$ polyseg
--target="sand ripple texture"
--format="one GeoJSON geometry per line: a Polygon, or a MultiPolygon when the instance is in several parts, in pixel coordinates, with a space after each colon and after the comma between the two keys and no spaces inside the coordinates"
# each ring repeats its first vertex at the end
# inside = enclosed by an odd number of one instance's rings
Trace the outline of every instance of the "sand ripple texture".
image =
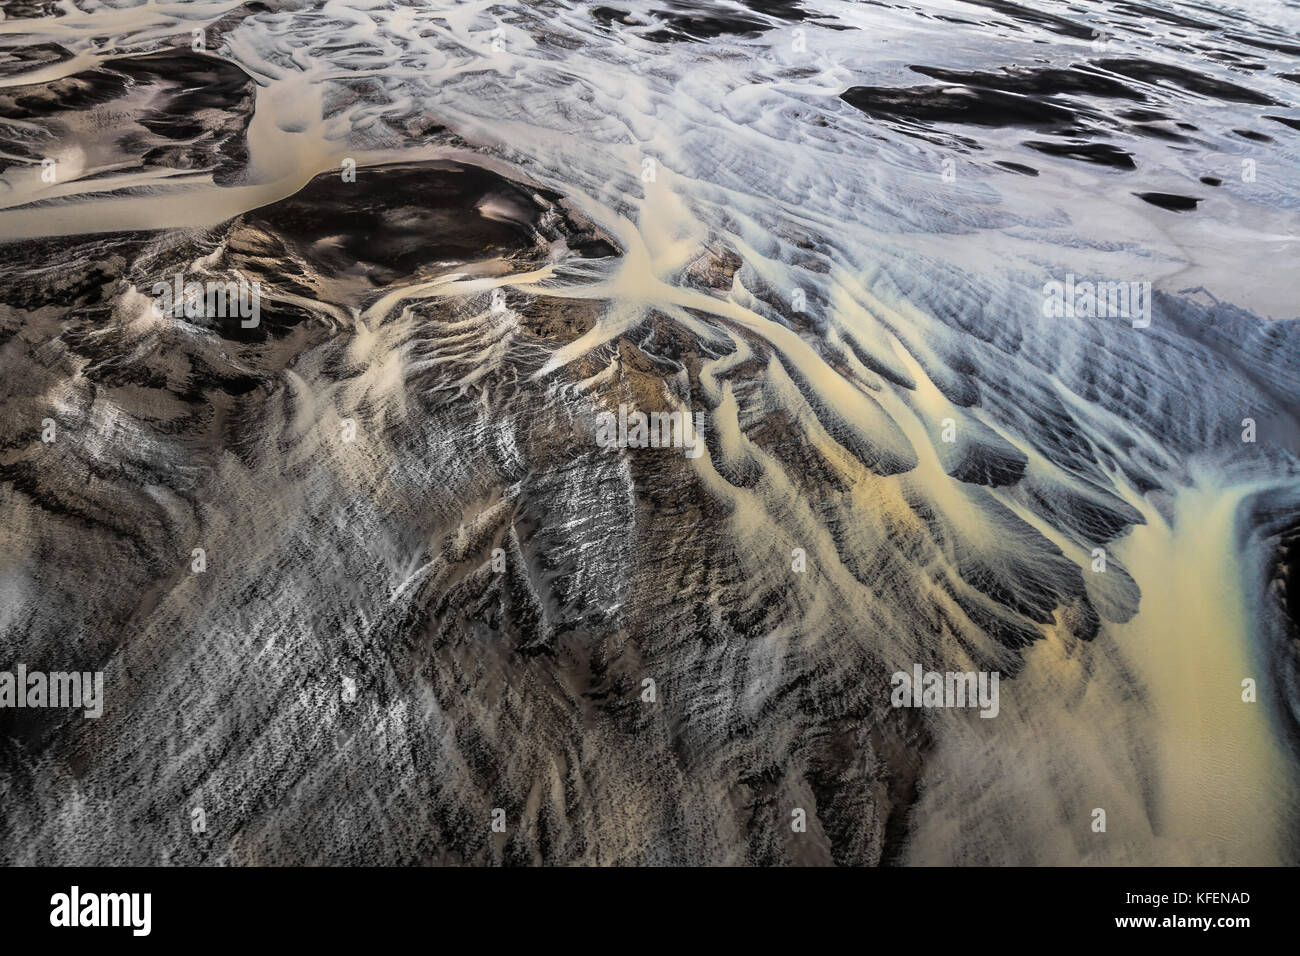
{"type": "Polygon", "coordinates": [[[1300,15],[1294,3],[953,0],[644,0],[501,2],[22,0],[0,19],[0,666],[104,672],[103,717],[57,708],[0,709],[0,861],[7,863],[1003,864],[1296,862],[1300,569],[1300,15]],[[891,707],[892,674],[915,667],[1001,675],[997,717],[968,708],[891,707]],[[701,450],[605,446],[600,429],[621,411],[699,414],[701,450]],[[173,277],[258,290],[259,315],[157,307],[173,277]],[[1051,307],[1052,289],[1094,281],[1131,294],[1132,312],[1051,307]]]}

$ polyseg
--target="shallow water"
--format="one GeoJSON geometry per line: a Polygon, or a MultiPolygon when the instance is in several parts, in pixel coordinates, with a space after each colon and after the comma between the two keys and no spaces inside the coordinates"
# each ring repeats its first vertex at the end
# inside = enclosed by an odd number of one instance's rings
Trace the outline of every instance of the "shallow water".
{"type": "Polygon", "coordinates": [[[5,860],[1076,863],[1295,862],[1297,631],[1287,616],[1299,449],[1300,8],[1292,4],[926,2],[634,3],[112,3],[8,5],[0,36],[0,313],[3,639],[15,660],[104,668],[109,703],[103,720],[0,710],[0,787],[25,807],[1,825],[5,860]],[[890,708],[890,675],[913,667],[1001,672],[1001,712],[890,708]],[[598,414],[619,407],[704,412],[705,456],[653,447],[606,453],[593,438],[598,414]],[[260,283],[258,326],[153,312],[149,288],[176,275],[260,283]],[[1050,313],[1048,282],[1145,288],[1146,315],[1050,313]],[[186,822],[196,803],[221,825],[195,841],[186,822]],[[495,806],[507,809],[507,835],[478,826],[495,806]],[[791,809],[808,810],[808,833],[790,831],[791,809]]]}

